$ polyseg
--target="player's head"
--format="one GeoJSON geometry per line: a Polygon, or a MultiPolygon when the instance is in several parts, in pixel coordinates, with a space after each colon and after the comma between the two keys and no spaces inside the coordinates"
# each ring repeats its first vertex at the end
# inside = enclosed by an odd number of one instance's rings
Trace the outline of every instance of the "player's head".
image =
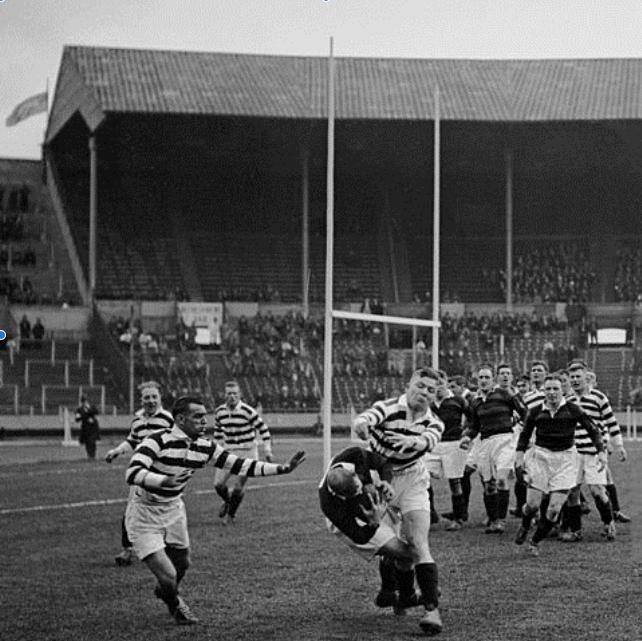
{"type": "Polygon", "coordinates": [[[240,389],[239,384],[235,381],[229,381],[225,383],[224,392],[226,405],[231,408],[235,407],[238,403],[240,399],[240,389]]]}
{"type": "Polygon", "coordinates": [[[186,435],[192,439],[196,438],[203,433],[207,425],[207,414],[206,409],[201,398],[197,396],[190,396],[186,395],[178,398],[175,402],[172,409],[172,413],[175,423],[186,435]]]}
{"type": "Polygon", "coordinates": [[[464,376],[460,375],[457,375],[450,378],[448,382],[448,387],[454,394],[461,395],[463,394],[466,386],[466,380],[464,376]]]}
{"type": "Polygon", "coordinates": [[[155,381],[147,381],[140,384],[139,389],[141,397],[141,404],[145,413],[152,416],[161,406],[160,385],[155,381]]]}
{"type": "Polygon", "coordinates": [[[406,397],[408,405],[411,409],[426,409],[435,399],[436,391],[440,377],[437,371],[431,368],[421,368],[413,372],[406,390],[406,397]]]}
{"type": "Polygon", "coordinates": [[[561,403],[563,397],[562,388],[562,382],[560,378],[557,374],[550,374],[545,377],[543,388],[546,401],[549,405],[556,407],[561,403]]]}
{"type": "Polygon", "coordinates": [[[497,374],[497,382],[499,387],[503,389],[510,390],[513,381],[513,377],[512,368],[508,363],[502,363],[498,365],[496,370],[497,374]]]}
{"type": "Polygon", "coordinates": [[[479,390],[483,392],[487,392],[491,390],[494,384],[493,367],[490,365],[485,364],[480,366],[477,370],[477,381],[479,390]]]}
{"type": "Polygon", "coordinates": [[[556,370],[555,375],[558,376],[562,384],[562,391],[563,395],[569,395],[572,391],[572,387],[571,387],[569,371],[566,369],[561,369],[557,371],[556,370]]]}
{"type": "Polygon", "coordinates": [[[362,492],[363,488],[363,483],[355,471],[353,466],[348,465],[344,466],[340,463],[331,467],[326,478],[328,487],[331,492],[344,498],[350,498],[356,496],[362,492]]]}
{"type": "Polygon", "coordinates": [[[436,398],[441,399],[447,396],[449,391],[448,384],[448,377],[445,371],[441,370],[436,370],[439,377],[438,383],[436,389],[436,398]]]}
{"type": "Polygon", "coordinates": [[[548,372],[548,365],[544,361],[540,360],[535,360],[531,362],[530,371],[531,381],[533,385],[537,388],[541,387],[548,372]]]}
{"type": "Polygon", "coordinates": [[[530,377],[527,375],[522,375],[517,379],[516,383],[516,387],[520,396],[523,397],[530,391],[530,377]]]}
{"type": "Polygon", "coordinates": [[[575,392],[580,394],[585,392],[587,389],[587,368],[586,364],[583,360],[577,359],[570,362],[568,368],[571,386],[575,392]]]}

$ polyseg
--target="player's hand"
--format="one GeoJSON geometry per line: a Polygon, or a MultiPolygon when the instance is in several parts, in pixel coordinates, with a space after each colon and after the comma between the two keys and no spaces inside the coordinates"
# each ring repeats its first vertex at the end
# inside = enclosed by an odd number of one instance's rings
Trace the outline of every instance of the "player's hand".
{"type": "Polygon", "coordinates": [[[293,455],[289,462],[281,466],[283,473],[290,473],[300,465],[305,459],[305,451],[299,451],[293,455]]]}
{"type": "Polygon", "coordinates": [[[613,446],[611,442],[612,441],[607,441],[605,448],[607,453],[610,454],[614,453],[613,452],[613,446]]]}
{"type": "Polygon", "coordinates": [[[460,441],[459,444],[460,449],[467,450],[469,450],[470,446],[471,440],[469,436],[463,436],[460,441]]]}
{"type": "Polygon", "coordinates": [[[386,439],[392,444],[399,447],[401,452],[417,450],[418,451],[426,449],[427,445],[426,441],[421,437],[417,436],[403,435],[387,429],[385,432],[386,439]]]}
{"type": "Polygon", "coordinates": [[[624,447],[620,446],[616,448],[616,450],[617,454],[620,461],[622,462],[626,461],[627,457],[627,453],[624,447]]]}
{"type": "Polygon", "coordinates": [[[597,470],[598,472],[602,472],[606,466],[607,460],[607,455],[605,451],[603,451],[598,453],[597,458],[597,470]]]}
{"type": "Polygon", "coordinates": [[[352,426],[355,433],[360,439],[364,440],[368,440],[368,424],[366,420],[362,418],[356,418],[353,422],[352,426]]]}
{"type": "Polygon", "coordinates": [[[179,473],[175,475],[170,476],[166,476],[163,480],[161,484],[162,487],[174,488],[179,486],[189,479],[192,474],[192,470],[184,470],[179,473]]]}
{"type": "Polygon", "coordinates": [[[394,497],[395,494],[393,489],[389,482],[385,481],[381,481],[377,488],[381,493],[381,494],[386,501],[391,501],[394,497]]]}
{"type": "Polygon", "coordinates": [[[374,494],[367,493],[363,495],[366,497],[367,505],[359,505],[361,514],[367,524],[373,527],[377,527],[380,523],[383,516],[386,510],[386,506],[381,501],[376,493],[374,494]]]}
{"type": "Polygon", "coordinates": [[[108,451],[105,456],[105,462],[110,463],[119,456],[119,451],[115,448],[108,451]]]}

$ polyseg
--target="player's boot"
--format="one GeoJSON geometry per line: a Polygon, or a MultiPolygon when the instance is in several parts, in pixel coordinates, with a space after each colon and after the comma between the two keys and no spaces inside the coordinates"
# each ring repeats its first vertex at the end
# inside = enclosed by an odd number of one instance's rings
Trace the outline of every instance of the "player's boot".
{"type": "Polygon", "coordinates": [[[522,545],[525,541],[527,537],[528,533],[528,529],[522,526],[520,526],[516,535],[514,542],[518,545],[522,545]]]}
{"type": "Polygon", "coordinates": [[[528,551],[530,555],[534,557],[538,557],[540,552],[538,544],[531,541],[528,546],[528,551]]]}
{"type": "Polygon", "coordinates": [[[631,517],[621,511],[616,511],[618,512],[614,512],[614,519],[616,522],[623,523],[627,523],[631,522],[631,517]]]}
{"type": "Polygon", "coordinates": [[[613,541],[616,537],[616,532],[615,523],[616,522],[612,521],[604,525],[603,534],[606,537],[607,541],[613,541]]]}
{"type": "Polygon", "coordinates": [[[220,509],[218,514],[219,518],[224,519],[228,513],[229,505],[227,501],[224,501],[220,509]]]}
{"type": "Polygon", "coordinates": [[[174,611],[174,618],[178,625],[190,625],[197,624],[199,621],[197,617],[192,613],[189,607],[179,595],[178,600],[178,604],[174,611]]]}
{"type": "Polygon", "coordinates": [[[132,564],[132,548],[125,548],[114,558],[115,564],[120,567],[124,566],[128,566],[132,564]]]}
{"type": "Polygon", "coordinates": [[[564,531],[559,533],[558,540],[564,542],[580,542],[583,537],[582,530],[576,531],[564,531]]]}
{"type": "Polygon", "coordinates": [[[461,529],[462,529],[462,522],[458,520],[453,520],[452,522],[448,524],[445,528],[446,531],[457,531],[461,529]]]}
{"type": "Polygon", "coordinates": [[[396,607],[398,601],[396,592],[387,590],[381,590],[377,595],[375,599],[375,605],[380,608],[396,607]]]}
{"type": "Polygon", "coordinates": [[[443,627],[439,611],[436,607],[435,609],[426,611],[419,623],[422,630],[428,635],[434,635],[438,634],[442,631],[443,627]]]}

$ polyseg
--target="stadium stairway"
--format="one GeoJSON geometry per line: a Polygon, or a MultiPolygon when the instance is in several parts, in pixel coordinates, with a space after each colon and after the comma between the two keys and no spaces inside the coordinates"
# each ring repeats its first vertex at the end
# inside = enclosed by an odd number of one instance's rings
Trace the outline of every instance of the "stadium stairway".
{"type": "Polygon", "coordinates": [[[631,350],[628,348],[599,348],[594,351],[594,357],[595,359],[594,368],[597,378],[597,387],[609,396],[612,406],[616,409],[621,408],[625,405],[627,400],[624,396],[624,390],[625,368],[628,354],[631,350]]]}

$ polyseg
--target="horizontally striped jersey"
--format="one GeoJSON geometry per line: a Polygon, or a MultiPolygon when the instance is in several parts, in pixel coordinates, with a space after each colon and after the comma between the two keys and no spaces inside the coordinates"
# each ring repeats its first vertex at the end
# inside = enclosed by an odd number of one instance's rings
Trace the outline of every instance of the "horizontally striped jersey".
{"type": "Polygon", "coordinates": [[[600,452],[603,448],[600,431],[584,411],[574,403],[563,400],[557,411],[553,412],[545,403],[530,409],[526,418],[524,428],[520,435],[516,449],[518,451],[525,451],[534,432],[535,439],[535,445],[551,451],[561,451],[570,449],[574,445],[578,433],[586,433],[594,446],[600,452]]]}
{"type": "Polygon", "coordinates": [[[283,466],[235,456],[229,453],[216,443],[202,437],[192,440],[176,425],[171,430],[157,431],[144,439],[133,454],[126,472],[126,480],[131,485],[138,485],[146,491],[146,498],[152,502],[168,502],[181,496],[190,477],[176,487],[162,487],[163,480],[168,476],[174,476],[186,470],[193,472],[203,467],[210,461],[216,467],[230,470],[234,475],[251,476],[265,476],[286,473],[283,466]]]}
{"type": "Polygon", "coordinates": [[[130,427],[130,431],[126,439],[127,443],[134,449],[148,436],[154,432],[160,430],[170,430],[174,423],[172,414],[160,407],[153,415],[148,416],[143,409],[138,410],[135,414],[130,427]]]}
{"type": "Polygon", "coordinates": [[[533,389],[524,396],[522,400],[527,409],[530,410],[539,405],[543,404],[545,401],[545,395],[543,389],[533,389]]]}
{"type": "MultiPolygon", "coordinates": [[[[610,403],[607,396],[602,392],[595,388],[589,390],[580,396],[576,396],[576,401],[586,413],[600,429],[602,433],[602,438],[606,442],[611,438],[620,445],[622,439],[620,427],[615,417],[610,403]]],[[[589,453],[595,453],[588,448],[589,453]]],[[[578,444],[578,451],[585,451],[580,449],[578,444]]]]}
{"type": "Polygon", "coordinates": [[[246,403],[240,401],[231,411],[226,404],[219,405],[214,412],[214,439],[228,447],[244,447],[249,448],[259,437],[263,442],[264,446],[269,450],[271,442],[271,436],[267,427],[256,410],[246,403]]]}
{"type": "Polygon", "coordinates": [[[514,413],[523,421],[527,412],[525,404],[518,396],[500,388],[495,388],[485,396],[479,392],[470,402],[470,421],[464,433],[472,439],[479,433],[481,440],[500,434],[513,433],[514,413]]]}
{"type": "Polygon", "coordinates": [[[369,429],[368,441],[372,450],[389,460],[395,470],[410,466],[435,447],[440,440],[444,429],[443,424],[428,407],[425,413],[415,421],[412,420],[412,412],[408,406],[406,395],[404,394],[399,397],[377,402],[358,417],[367,421],[369,429]],[[401,451],[401,446],[391,443],[385,431],[391,431],[406,436],[419,436],[426,440],[426,447],[420,451],[412,450],[401,451]]]}
{"type": "Polygon", "coordinates": [[[431,405],[431,411],[444,423],[444,431],[441,440],[443,442],[456,441],[460,440],[462,435],[464,422],[469,413],[469,407],[466,401],[460,396],[452,394],[440,400],[435,400],[431,405]]]}

